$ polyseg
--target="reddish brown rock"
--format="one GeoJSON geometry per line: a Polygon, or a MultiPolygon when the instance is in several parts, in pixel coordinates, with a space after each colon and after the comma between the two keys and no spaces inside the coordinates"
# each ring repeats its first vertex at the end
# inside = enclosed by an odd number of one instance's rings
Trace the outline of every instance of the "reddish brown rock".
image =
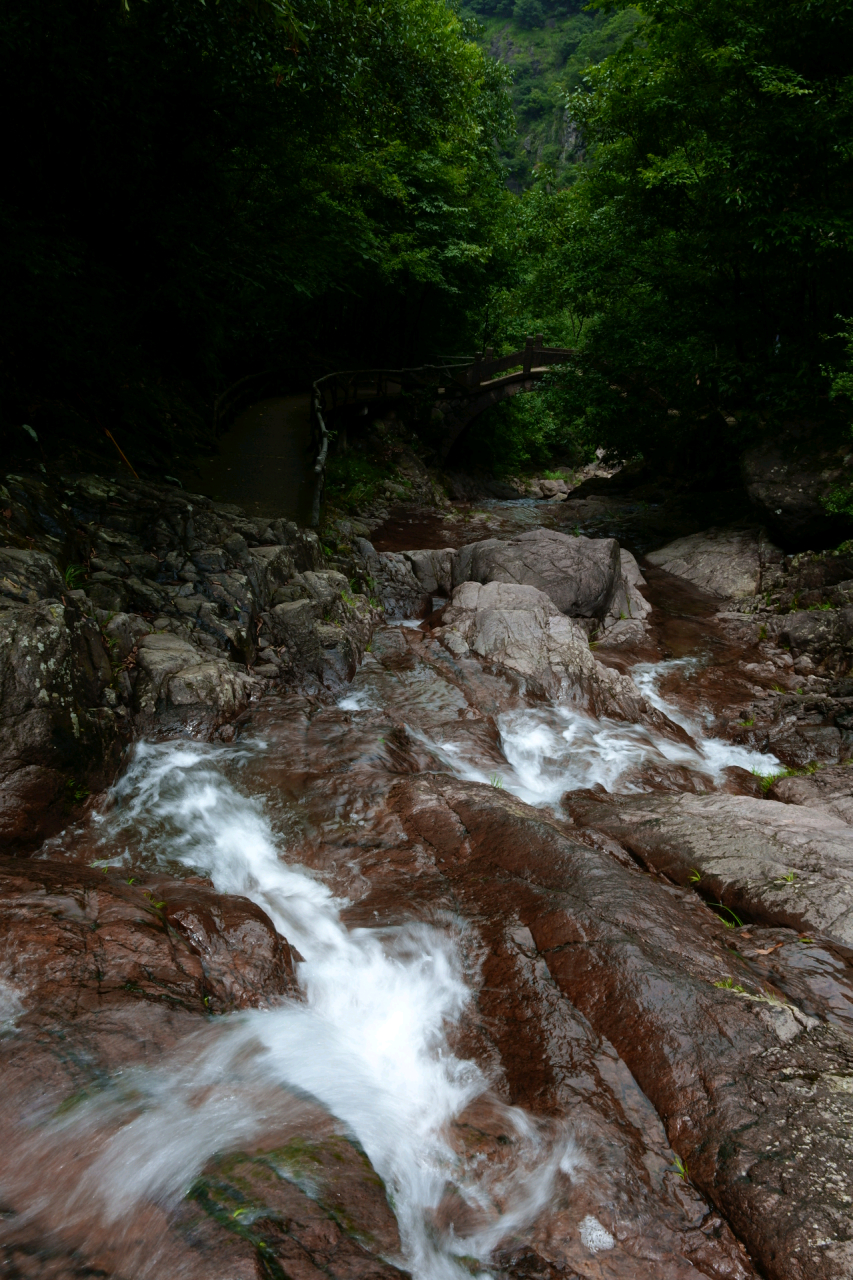
{"type": "MultiPolygon", "coordinates": [[[[692,895],[633,871],[606,854],[573,842],[559,823],[492,789],[436,778],[398,783],[392,802],[411,838],[428,852],[466,910],[514,912],[557,987],[614,1046],[657,1111],[692,1181],[719,1209],[771,1280],[847,1280],[853,1253],[849,1189],[849,1126],[853,1120],[853,1053],[844,1035],[761,991],[748,967],[723,945],[723,925],[692,895]]],[[[726,1275],[719,1257],[704,1274],[726,1275]]]]}
{"type": "Polygon", "coordinates": [[[161,879],[140,886],[132,876],[125,883],[114,870],[108,873],[71,863],[0,858],[0,919],[6,947],[5,979],[24,993],[24,1006],[41,1019],[68,1019],[142,999],[201,1013],[213,1003],[219,1007],[245,1006],[294,991],[292,964],[287,943],[279,937],[263,911],[245,898],[220,895],[203,884],[161,879]]]}

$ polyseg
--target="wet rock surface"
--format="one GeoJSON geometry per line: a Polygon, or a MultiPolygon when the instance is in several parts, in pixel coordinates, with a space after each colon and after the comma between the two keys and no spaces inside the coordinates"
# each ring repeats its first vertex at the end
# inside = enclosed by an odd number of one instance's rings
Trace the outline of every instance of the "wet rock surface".
{"type": "Polygon", "coordinates": [[[718,1205],[768,1275],[775,1277],[844,1276],[849,1268],[851,1246],[846,1176],[827,1181],[827,1168],[844,1166],[850,1107],[848,1088],[853,1072],[850,1041],[795,1009],[736,989],[742,974],[702,907],[693,908],[675,891],[569,840],[563,832],[513,800],[451,782],[426,780],[407,785],[406,799],[397,798],[412,833],[429,847],[440,869],[456,882],[469,876],[479,893],[507,895],[559,989],[616,1048],[657,1110],[694,1183],[718,1205]]]}
{"type": "Polygon", "coordinates": [[[183,730],[209,736],[223,729],[270,684],[333,690],[352,677],[379,616],[358,587],[328,565],[317,536],[281,519],[247,519],[239,509],[164,484],[84,476],[55,477],[50,484],[32,476],[7,476],[0,492],[4,506],[0,527],[0,699],[3,713],[0,734],[0,835],[14,846],[31,847],[56,830],[87,794],[103,786],[115,770],[121,749],[137,733],[183,730]]]}
{"type": "Polygon", "coordinates": [[[684,578],[714,595],[729,599],[753,597],[760,590],[763,566],[781,561],[781,552],[771,544],[762,530],[714,529],[677,540],[658,550],[649,552],[647,558],[650,563],[676,576],[684,578]]]}
{"type": "Polygon", "coordinates": [[[620,560],[618,543],[609,539],[595,540],[567,535],[554,530],[540,529],[526,532],[513,539],[487,539],[462,548],[453,558],[453,586],[470,581],[483,583],[500,582],[532,586],[549,596],[560,612],[572,617],[603,619],[608,612],[620,579],[620,560]]]}
{"type": "Polygon", "coordinates": [[[576,824],[608,834],[650,869],[685,887],[694,883],[705,897],[730,908],[729,917],[769,925],[785,925],[806,934],[817,934],[848,945],[853,944],[853,830],[846,821],[831,814],[742,795],[604,797],[570,791],[563,802],[576,824]]]}
{"type": "Polygon", "coordinates": [[[524,525],[535,502],[512,504],[493,521],[437,522],[391,548],[356,520],[324,539],[162,486],[70,477],[61,487],[10,477],[0,575],[11,646],[0,655],[9,847],[32,856],[0,859],[0,1057],[6,1095],[0,1112],[1,1268],[11,1276],[376,1277],[482,1274],[592,1280],[847,1280],[853,1266],[850,1124],[853,1119],[853,860],[846,633],[847,552],[784,557],[755,532],[708,530],[640,562],[616,541],[524,525]],[[136,739],[115,789],[83,815],[79,791],[103,787],[124,746],[136,739]],[[810,589],[835,611],[791,607],[810,589]]]}
{"type": "Polygon", "coordinates": [[[582,626],[564,615],[547,594],[532,586],[493,581],[484,586],[471,580],[456,588],[435,632],[444,648],[459,658],[471,651],[485,661],[522,678],[527,690],[578,702],[597,714],[651,723],[679,735],[679,729],[648,704],[630,678],[596,661],[589,648],[587,635],[582,626]]]}

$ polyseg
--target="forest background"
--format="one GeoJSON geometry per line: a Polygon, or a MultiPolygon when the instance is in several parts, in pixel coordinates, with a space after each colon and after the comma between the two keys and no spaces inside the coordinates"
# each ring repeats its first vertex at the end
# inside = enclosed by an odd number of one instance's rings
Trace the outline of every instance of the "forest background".
{"type": "Polygon", "coordinates": [[[11,0],[0,19],[0,57],[9,137],[1,205],[4,295],[0,387],[4,448],[13,455],[37,435],[42,451],[89,461],[103,448],[103,427],[132,442],[139,465],[155,470],[204,443],[214,394],[237,377],[274,363],[289,368],[294,384],[340,366],[410,364],[491,345],[509,351],[531,331],[577,354],[540,390],[485,418],[470,447],[498,473],[603,446],[617,456],[679,457],[686,469],[729,467],[750,438],[800,421],[841,439],[849,430],[853,376],[853,0],[652,0],[580,8],[570,0],[369,0],[11,0]]]}

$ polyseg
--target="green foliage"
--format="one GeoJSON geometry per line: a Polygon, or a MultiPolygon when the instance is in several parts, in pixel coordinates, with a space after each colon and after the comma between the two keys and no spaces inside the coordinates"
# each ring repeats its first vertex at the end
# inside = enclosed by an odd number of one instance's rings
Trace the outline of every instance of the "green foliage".
{"type": "Polygon", "coordinates": [[[71,808],[83,803],[90,796],[90,791],[86,784],[73,777],[66,778],[64,800],[67,807],[71,808]]]}
{"type": "Polygon", "coordinates": [[[559,404],[552,405],[547,387],[502,402],[482,414],[463,437],[451,458],[452,465],[475,469],[482,468],[497,476],[502,476],[535,471],[539,473],[556,456],[568,459],[573,463],[589,461],[594,455],[594,446],[576,424],[561,415],[559,404]]]}
{"type": "MultiPolygon", "coordinates": [[[[853,9],[852,0],[758,0],[746,7],[737,0],[648,0],[641,22],[568,100],[568,113],[586,148],[586,161],[574,166],[575,181],[562,190],[543,180],[523,199],[509,236],[510,255],[519,265],[515,287],[494,291],[494,332],[510,340],[522,327],[578,349],[578,358],[560,379],[563,420],[583,422],[587,435],[623,455],[680,457],[685,468],[705,472],[735,459],[756,428],[794,416],[838,414],[846,373],[836,374],[836,402],[829,402],[827,368],[841,368],[845,337],[826,341],[853,290],[853,207],[849,199],[853,128],[853,9]]],[[[625,0],[616,0],[614,12],[629,13],[625,0]]]]}
{"type": "Polygon", "coordinates": [[[838,315],[836,319],[842,322],[843,328],[833,336],[836,343],[842,342],[845,360],[843,366],[839,367],[827,366],[826,373],[831,377],[830,393],[832,397],[844,397],[849,401],[853,402],[853,319],[838,315]]]}
{"type": "Polygon", "coordinates": [[[727,914],[719,917],[727,928],[743,927],[743,922],[733,910],[721,902],[718,902],[709,904],[714,908],[727,914]]]}
{"type": "Polygon", "coordinates": [[[83,567],[77,564],[69,564],[64,571],[64,580],[65,584],[70,590],[74,590],[80,587],[84,577],[84,571],[83,567]]]}
{"type": "Polygon", "coordinates": [[[366,455],[350,452],[330,455],[326,479],[326,497],[329,504],[355,513],[372,502],[388,478],[388,467],[366,455]]]}
{"type": "Polygon", "coordinates": [[[0,65],[6,119],[16,119],[4,157],[6,179],[0,212],[4,282],[2,385],[6,426],[26,415],[43,441],[57,424],[88,442],[108,424],[128,443],[137,465],[155,438],[165,459],[215,386],[284,358],[304,375],[307,351],[342,361],[411,362],[431,345],[466,342],[469,320],[493,273],[493,227],[506,197],[493,141],[511,128],[504,72],[469,39],[466,23],[440,0],[216,0],[137,0],[93,4],[88,0],[12,0],[0,18],[0,65]]]}
{"type": "Polygon", "coordinates": [[[615,50],[640,18],[635,10],[613,12],[580,12],[580,3],[557,3],[551,0],[484,0],[465,0],[464,11],[475,15],[481,24],[480,40],[482,47],[497,56],[512,75],[512,101],[518,132],[502,153],[510,185],[515,191],[528,187],[537,171],[546,170],[559,181],[570,179],[582,143],[566,111],[565,92],[578,88],[588,67],[598,63],[615,50]]]}

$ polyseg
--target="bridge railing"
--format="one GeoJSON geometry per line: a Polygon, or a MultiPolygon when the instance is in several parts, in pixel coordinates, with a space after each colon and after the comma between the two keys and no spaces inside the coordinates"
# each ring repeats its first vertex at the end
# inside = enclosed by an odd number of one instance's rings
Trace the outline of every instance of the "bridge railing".
{"type": "Polygon", "coordinates": [[[548,367],[567,362],[577,354],[573,349],[544,346],[543,334],[527,337],[524,348],[495,359],[492,348],[472,357],[454,357],[442,363],[395,370],[381,369],[338,371],[317,379],[312,386],[312,428],[315,453],[312,527],[319,526],[330,437],[328,423],[331,416],[343,408],[374,401],[398,398],[406,391],[433,389],[444,397],[458,399],[469,397],[481,392],[501,374],[511,375],[499,384],[513,381],[514,375],[524,380],[548,367]]]}

